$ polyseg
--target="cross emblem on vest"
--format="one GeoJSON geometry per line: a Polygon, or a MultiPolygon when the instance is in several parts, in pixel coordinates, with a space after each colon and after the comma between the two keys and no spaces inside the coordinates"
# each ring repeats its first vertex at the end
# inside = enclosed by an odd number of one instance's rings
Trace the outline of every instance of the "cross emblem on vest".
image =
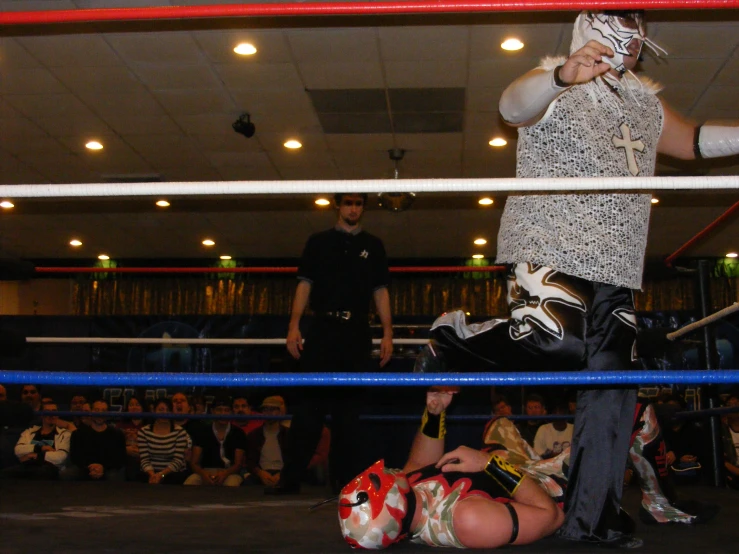
{"type": "Polygon", "coordinates": [[[622,139],[615,134],[612,138],[613,145],[617,148],[624,148],[628,165],[629,172],[634,176],[638,175],[639,171],[634,151],[642,152],[645,147],[644,143],[641,140],[631,141],[630,129],[626,123],[622,123],[619,128],[622,135],[622,139]]]}

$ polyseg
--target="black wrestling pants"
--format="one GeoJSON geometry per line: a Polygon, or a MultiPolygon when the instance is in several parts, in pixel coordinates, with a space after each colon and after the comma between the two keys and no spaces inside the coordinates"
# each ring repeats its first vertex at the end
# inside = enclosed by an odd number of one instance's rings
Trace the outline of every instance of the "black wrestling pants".
{"type": "MultiPolygon", "coordinates": [[[[468,325],[463,311],[443,314],[433,325],[431,335],[452,371],[557,371],[561,370],[626,371],[632,369],[635,357],[636,321],[631,290],[572,277],[540,265],[521,263],[510,267],[508,275],[508,304],[511,317],[468,325]]],[[[619,539],[623,532],[618,514],[636,403],[636,389],[589,388],[578,392],[576,417],[572,443],[568,486],[565,503],[566,518],[559,534],[564,538],[583,541],[609,541],[619,539]]]]}

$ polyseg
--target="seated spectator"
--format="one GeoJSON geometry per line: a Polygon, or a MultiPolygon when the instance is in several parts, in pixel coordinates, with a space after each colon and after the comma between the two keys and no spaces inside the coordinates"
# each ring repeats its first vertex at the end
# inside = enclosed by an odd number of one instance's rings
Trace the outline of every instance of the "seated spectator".
{"type": "MultiPolygon", "coordinates": [[[[42,401],[40,393],[40,388],[38,385],[30,384],[22,385],[21,394],[21,401],[27,404],[36,412],[41,411],[42,401]]],[[[71,422],[57,418],[56,426],[73,432],[77,427],[71,422]]],[[[32,424],[40,426],[42,425],[42,416],[36,414],[32,424]]],[[[47,397],[47,403],[53,403],[52,399],[47,397]]]]}
{"type": "MultiPolygon", "coordinates": [[[[739,411],[725,415],[722,419],[722,434],[724,449],[724,466],[726,470],[726,483],[728,487],[739,491],[739,411]]],[[[725,404],[726,407],[739,408],[739,393],[731,393],[727,398],[725,404]]]]}
{"type": "MultiPolygon", "coordinates": [[[[83,405],[89,403],[84,395],[74,395],[70,401],[70,411],[74,412],[78,412],[83,411],[82,409],[83,405]]],[[[82,424],[79,416],[73,416],[72,421],[77,428],[82,424]]]]}
{"type": "MultiPolygon", "coordinates": [[[[92,418],[88,416],[83,416],[79,418],[79,427],[85,426],[89,427],[92,422],[92,418]]],[[[80,412],[86,412],[91,413],[92,411],[91,404],[88,402],[84,402],[80,407],[80,412]]]]}
{"type": "Polygon", "coordinates": [[[33,424],[35,414],[32,408],[26,403],[18,401],[5,399],[0,402],[0,470],[4,468],[16,466],[18,462],[14,452],[15,446],[24,430],[33,424]]]}
{"type": "Polygon", "coordinates": [[[107,423],[105,417],[96,415],[108,411],[108,404],[103,400],[97,400],[92,405],[92,413],[89,426],[85,425],[72,433],[70,455],[73,466],[65,468],[61,473],[61,477],[65,479],[74,479],[120,481],[125,480],[125,469],[126,459],[125,438],[122,432],[107,423]]]}
{"type": "MultiPolygon", "coordinates": [[[[186,431],[170,419],[157,418],[153,423],[140,429],[137,439],[138,445],[137,451],[140,457],[140,480],[146,481],[150,484],[182,484],[189,475],[186,464],[185,457],[188,446],[189,439],[186,431]]],[[[169,414],[172,410],[172,402],[166,398],[161,398],[154,403],[154,414],[169,414]]]]}
{"type": "MultiPolygon", "coordinates": [[[[552,422],[541,425],[536,434],[533,445],[534,449],[537,453],[543,459],[551,458],[558,455],[564,450],[570,447],[574,428],[573,424],[561,419],[557,419],[552,422]]],[[[554,413],[558,415],[567,415],[568,411],[568,404],[558,403],[554,413]]]]}
{"type": "Polygon", "coordinates": [[[4,385],[0,384],[0,402],[8,400],[7,399],[7,393],[6,389],[4,385]]]}
{"type": "Polygon", "coordinates": [[[174,420],[174,423],[186,430],[191,438],[196,434],[200,427],[206,426],[201,420],[193,420],[187,417],[193,413],[188,397],[182,392],[177,392],[171,396],[172,410],[173,414],[181,415],[182,417],[174,420]]]}
{"type": "MultiPolygon", "coordinates": [[[[3,476],[13,478],[25,478],[41,480],[58,478],[60,469],[63,468],[68,458],[71,432],[57,426],[57,416],[49,414],[42,417],[42,424],[31,426],[22,433],[15,447],[15,453],[21,465],[4,469],[3,476]]],[[[51,412],[57,411],[56,404],[48,403],[42,405],[43,410],[51,412]]]]}
{"type": "MultiPolygon", "coordinates": [[[[246,449],[245,464],[246,470],[250,475],[250,482],[263,485],[267,487],[274,487],[278,482],[284,463],[284,455],[287,442],[288,428],[281,424],[280,420],[271,420],[264,420],[263,425],[249,433],[246,438],[246,449]]],[[[282,396],[271,396],[264,399],[260,408],[263,414],[269,416],[285,415],[286,409],[282,396]]]]}
{"type": "MultiPolygon", "coordinates": [[[[125,418],[117,424],[117,428],[123,432],[126,440],[126,452],[127,456],[126,471],[127,480],[135,480],[140,472],[141,466],[138,443],[138,436],[139,432],[145,425],[143,418],[125,418]]],[[[143,413],[143,403],[137,396],[130,396],[127,402],[124,411],[127,413],[143,413]]]]}
{"type": "Polygon", "coordinates": [[[492,412],[494,416],[499,417],[508,417],[512,415],[512,408],[506,397],[499,394],[497,394],[492,397],[491,401],[492,407],[492,412]]]}
{"type": "MultiPolygon", "coordinates": [[[[254,413],[251,408],[247,399],[242,396],[238,396],[232,399],[232,410],[235,415],[253,415],[254,413]]],[[[234,425],[238,426],[247,435],[252,431],[260,427],[264,424],[263,420],[252,419],[250,420],[243,420],[233,421],[234,425]]]]}
{"type": "Polygon", "coordinates": [[[707,446],[704,437],[709,436],[699,421],[675,418],[676,413],[687,410],[684,400],[678,395],[674,394],[661,405],[656,408],[667,450],[666,459],[671,474],[677,484],[685,484],[694,483],[700,480],[702,476],[702,470],[701,461],[706,458],[707,446]]]}
{"type": "Polygon", "coordinates": [[[246,437],[241,429],[230,424],[231,404],[227,399],[215,399],[212,405],[212,414],[224,417],[213,421],[210,426],[203,426],[192,436],[193,444],[191,467],[193,472],[185,481],[185,485],[239,486],[243,480],[240,474],[246,448],[246,437]]]}
{"type": "Polygon", "coordinates": [[[205,397],[201,395],[193,395],[190,400],[190,406],[193,414],[201,415],[207,413],[208,406],[205,397]]]}
{"type": "MultiPolygon", "coordinates": [[[[536,434],[540,426],[546,423],[541,419],[529,419],[531,420],[521,421],[516,425],[523,439],[531,446],[533,446],[536,434]]],[[[535,394],[531,394],[527,396],[524,409],[525,415],[530,416],[543,416],[547,413],[544,400],[540,395],[535,394]]]]}

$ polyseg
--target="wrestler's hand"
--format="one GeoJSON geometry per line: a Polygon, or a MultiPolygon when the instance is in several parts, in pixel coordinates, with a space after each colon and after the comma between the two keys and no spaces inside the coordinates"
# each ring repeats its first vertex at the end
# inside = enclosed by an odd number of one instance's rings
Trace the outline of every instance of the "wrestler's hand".
{"type": "Polygon", "coordinates": [[[427,393],[426,398],[426,407],[429,413],[435,415],[439,415],[449,406],[453,398],[453,395],[459,392],[459,387],[431,387],[427,393]]]}
{"type": "Polygon", "coordinates": [[[393,350],[392,335],[384,335],[381,341],[380,348],[380,367],[384,367],[390,360],[392,355],[393,350]]]}
{"type": "Polygon", "coordinates": [[[436,468],[441,468],[442,473],[451,472],[470,472],[468,473],[482,472],[485,468],[491,455],[465,446],[461,446],[443,455],[436,464],[436,468]]]}
{"type": "Polygon", "coordinates": [[[582,48],[571,54],[559,71],[559,78],[568,85],[573,85],[588,82],[599,76],[603,75],[609,71],[611,67],[607,62],[603,60],[603,56],[611,57],[615,55],[612,49],[592,39],[582,48]]]}
{"type": "Polygon", "coordinates": [[[300,353],[303,349],[303,340],[299,328],[294,329],[289,329],[288,332],[286,342],[287,349],[292,357],[295,359],[300,359],[300,353]]]}
{"type": "Polygon", "coordinates": [[[668,466],[672,465],[675,461],[676,460],[676,456],[674,452],[670,451],[666,453],[665,458],[665,462],[667,466],[668,466]]]}

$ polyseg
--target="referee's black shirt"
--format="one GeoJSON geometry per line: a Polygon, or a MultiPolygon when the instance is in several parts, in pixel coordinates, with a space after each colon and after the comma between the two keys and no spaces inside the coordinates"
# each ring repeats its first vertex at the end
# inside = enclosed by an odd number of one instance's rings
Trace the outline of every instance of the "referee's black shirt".
{"type": "Polygon", "coordinates": [[[309,303],[311,308],[317,315],[333,311],[350,311],[353,318],[367,316],[374,291],[389,285],[389,275],[387,259],[382,240],[366,232],[349,233],[335,228],[312,235],[307,241],[298,271],[297,278],[311,283],[309,303]]]}

